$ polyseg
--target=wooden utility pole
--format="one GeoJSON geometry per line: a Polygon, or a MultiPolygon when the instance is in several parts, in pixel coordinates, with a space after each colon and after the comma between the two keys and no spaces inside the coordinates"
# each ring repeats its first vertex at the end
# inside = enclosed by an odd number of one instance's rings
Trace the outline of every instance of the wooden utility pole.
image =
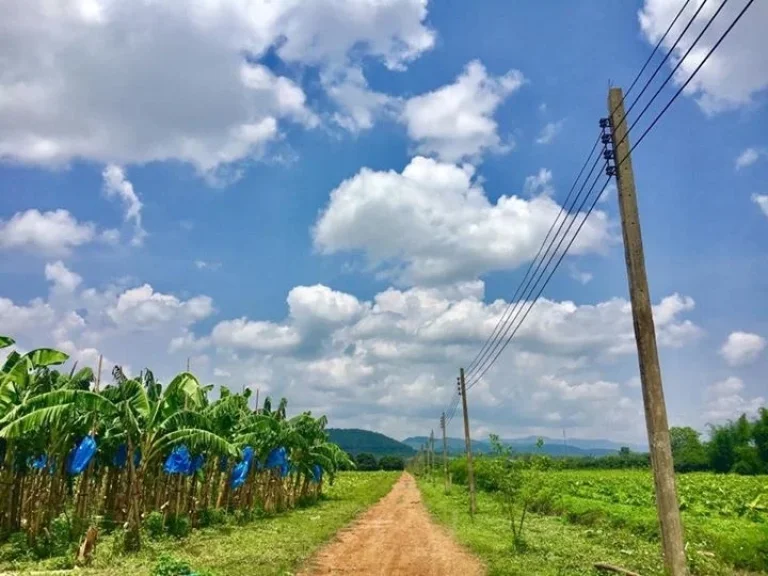
{"type": "Polygon", "coordinates": [[[442,431],[443,449],[443,463],[444,473],[445,493],[448,494],[448,474],[447,451],[446,426],[446,419],[445,412],[443,412],[440,419],[440,423],[442,431]]]}
{"type": "Polygon", "coordinates": [[[434,472],[434,432],[432,429],[430,432],[429,444],[430,460],[430,476],[432,476],[434,472]]]}
{"type": "Polygon", "coordinates": [[[475,483],[471,447],[471,443],[466,393],[464,369],[460,367],[459,386],[459,393],[462,400],[464,427],[467,461],[467,468],[470,497],[470,513],[473,518],[476,511],[475,488],[475,483]]]}
{"type": "Polygon", "coordinates": [[[620,210],[629,287],[637,349],[650,453],[654,476],[657,508],[666,570],[672,576],[687,576],[683,529],[679,509],[667,417],[658,357],[654,323],[645,265],[634,178],[631,161],[622,90],[612,87],[609,91],[608,104],[620,210]]]}

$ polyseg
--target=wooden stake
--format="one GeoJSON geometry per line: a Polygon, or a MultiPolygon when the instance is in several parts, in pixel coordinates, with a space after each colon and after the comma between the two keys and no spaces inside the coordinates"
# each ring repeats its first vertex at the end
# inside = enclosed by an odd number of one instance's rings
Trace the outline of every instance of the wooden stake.
{"type": "Polygon", "coordinates": [[[465,383],[464,369],[460,367],[459,386],[459,392],[462,400],[464,427],[467,461],[467,468],[469,485],[470,499],[470,513],[473,518],[476,511],[475,484],[471,447],[471,443],[465,383]]]}
{"type": "Polygon", "coordinates": [[[654,323],[645,264],[634,178],[631,161],[622,90],[618,88],[610,88],[608,102],[614,156],[617,166],[617,185],[625,252],[625,256],[637,348],[650,453],[654,475],[657,511],[660,525],[666,571],[672,576],[684,576],[688,574],[685,555],[683,530],[679,510],[667,417],[658,357],[654,323]]]}

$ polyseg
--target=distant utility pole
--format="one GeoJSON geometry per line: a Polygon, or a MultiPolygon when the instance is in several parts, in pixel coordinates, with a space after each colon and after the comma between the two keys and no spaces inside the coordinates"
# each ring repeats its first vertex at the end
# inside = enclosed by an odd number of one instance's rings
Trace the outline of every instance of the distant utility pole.
{"type": "Polygon", "coordinates": [[[468,410],[467,405],[465,380],[464,369],[460,367],[459,386],[459,393],[462,400],[464,427],[467,459],[467,468],[469,485],[470,499],[470,513],[473,518],[476,511],[475,488],[475,484],[471,446],[468,410]]]}
{"type": "Polygon", "coordinates": [[[430,462],[430,477],[432,477],[434,473],[434,432],[432,429],[430,432],[429,442],[430,462]]]}
{"type": "Polygon", "coordinates": [[[634,178],[631,161],[622,89],[612,87],[609,91],[608,106],[622,227],[628,280],[637,348],[648,437],[655,484],[657,512],[659,517],[665,566],[670,576],[687,576],[688,572],[685,558],[683,529],[679,510],[667,417],[657,350],[656,337],[644,257],[634,178]]]}
{"type": "Polygon", "coordinates": [[[445,412],[443,412],[440,419],[440,423],[442,431],[443,449],[443,463],[444,473],[445,493],[448,494],[448,474],[447,451],[446,426],[446,419],[445,412]]]}

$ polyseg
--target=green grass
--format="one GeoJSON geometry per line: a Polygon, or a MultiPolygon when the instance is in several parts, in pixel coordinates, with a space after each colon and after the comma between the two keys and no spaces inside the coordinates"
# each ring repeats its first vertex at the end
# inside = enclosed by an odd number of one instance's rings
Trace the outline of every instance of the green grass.
{"type": "MultiPolygon", "coordinates": [[[[451,529],[459,541],[470,549],[487,565],[489,576],[562,576],[593,575],[601,574],[592,567],[595,562],[608,562],[640,573],[646,576],[663,574],[663,566],[658,543],[624,528],[596,522],[589,526],[571,523],[565,516],[551,516],[529,515],[525,529],[525,549],[519,550],[513,546],[511,529],[502,509],[492,495],[481,491],[477,494],[479,511],[473,522],[468,513],[468,498],[464,486],[454,486],[450,494],[445,496],[441,483],[420,479],[419,484],[426,506],[437,520],[451,529]]],[[[693,573],[705,576],[717,576],[747,573],[735,571],[719,559],[702,554],[692,547],[689,551],[689,560],[693,573]]]]}
{"type": "MultiPolygon", "coordinates": [[[[145,547],[140,553],[128,556],[113,553],[113,538],[109,537],[99,542],[92,567],[81,573],[94,576],[148,576],[161,554],[170,554],[189,563],[194,570],[209,570],[218,576],[253,574],[268,576],[289,574],[311,556],[313,552],[330,539],[337,531],[386,494],[399,476],[400,472],[345,472],[338,476],[334,485],[325,487],[326,498],[311,507],[293,510],[280,515],[255,520],[242,526],[230,524],[222,527],[197,530],[183,540],[165,539],[158,541],[144,540],[145,547]]],[[[23,572],[42,570],[56,566],[56,558],[48,561],[10,566],[0,565],[0,573],[7,570],[23,572]]]]}

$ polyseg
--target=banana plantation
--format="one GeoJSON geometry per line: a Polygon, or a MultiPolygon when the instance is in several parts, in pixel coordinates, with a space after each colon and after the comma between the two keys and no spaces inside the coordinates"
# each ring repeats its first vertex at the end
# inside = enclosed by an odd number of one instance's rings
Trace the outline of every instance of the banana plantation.
{"type": "MultiPolygon", "coordinates": [[[[326,418],[304,413],[288,420],[285,398],[274,408],[269,397],[256,409],[249,408],[250,389],[236,394],[221,386],[218,399],[210,399],[213,386],[202,386],[193,374],[185,371],[162,386],[147,369],[134,378],[127,378],[118,366],[112,370],[112,383],[104,385],[90,367],[62,372],[54,369],[69,360],[67,355],[54,349],[39,349],[23,354],[11,350],[0,370],[0,539],[22,532],[31,544],[48,537],[52,522],[65,517],[73,539],[78,539],[90,529],[121,530],[125,551],[141,548],[142,525],[150,517],[164,528],[182,520],[194,527],[216,513],[272,513],[318,498],[326,476],[332,481],[338,468],[350,464],[345,453],[327,440],[326,418]]],[[[14,340],[0,335],[0,348],[12,349],[14,340]]]]}

